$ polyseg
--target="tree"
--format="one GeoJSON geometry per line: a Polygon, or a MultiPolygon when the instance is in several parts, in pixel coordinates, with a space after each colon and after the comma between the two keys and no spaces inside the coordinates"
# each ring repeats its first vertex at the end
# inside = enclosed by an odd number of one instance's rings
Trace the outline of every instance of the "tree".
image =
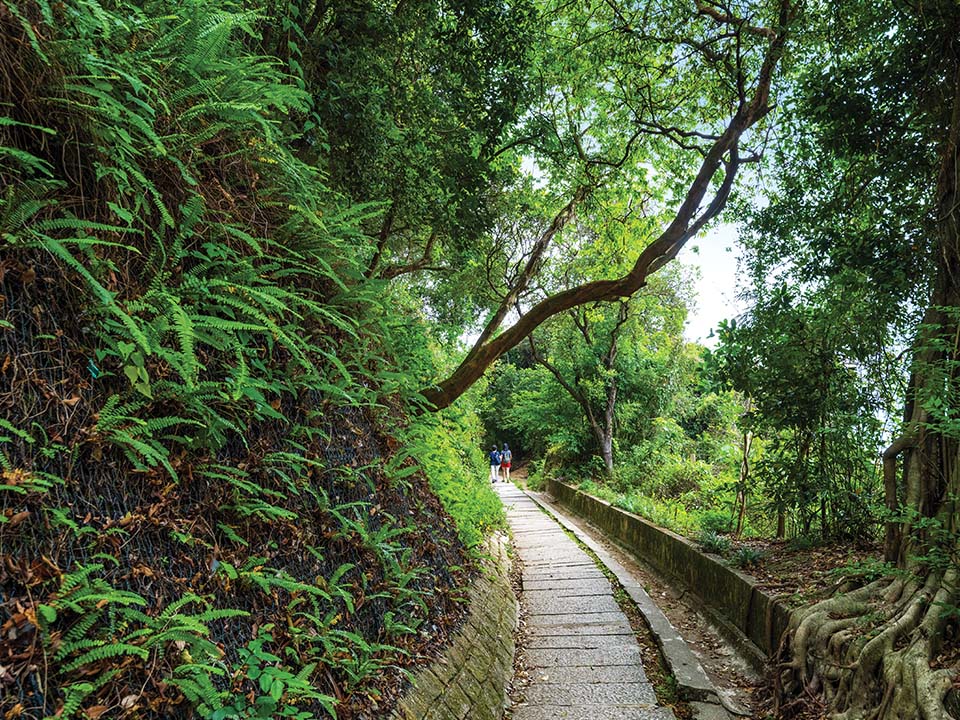
{"type": "Polygon", "coordinates": [[[270,53],[286,60],[312,98],[312,111],[301,118],[304,133],[299,152],[325,172],[332,187],[358,203],[376,203],[383,212],[364,224],[369,241],[365,257],[367,278],[394,279],[409,275],[444,272],[475,259],[478,239],[493,220],[497,187],[512,178],[513,168],[495,163],[498,149],[530,98],[531,48],[537,47],[537,12],[531,0],[514,2],[410,0],[387,4],[364,0],[336,3],[298,0],[274,3],[265,21],[264,47],[270,53]]]}
{"type": "Polygon", "coordinates": [[[614,468],[614,444],[626,415],[632,416],[634,423],[647,421],[661,414],[672,376],[677,374],[678,356],[683,349],[682,331],[686,308],[679,284],[684,279],[675,275],[620,303],[598,303],[571,309],[528,338],[532,359],[549,371],[556,383],[577,404],[592,434],[608,476],[612,476],[614,468]]]}
{"type": "MultiPolygon", "coordinates": [[[[957,179],[960,138],[960,9],[953,1],[913,4],[849,2],[834,7],[828,41],[816,49],[825,57],[798,82],[798,123],[807,123],[816,157],[831,161],[819,167],[823,179],[808,186],[813,212],[803,211],[801,202],[784,202],[782,214],[796,218],[793,228],[815,262],[810,271],[856,270],[873,279],[874,314],[893,324],[908,315],[895,305],[930,288],[925,311],[915,329],[902,432],[883,454],[886,502],[892,513],[887,526],[886,555],[895,565],[894,571],[860,587],[793,612],[784,645],[780,679],[786,694],[820,693],[836,718],[948,718],[943,702],[956,674],[956,667],[937,659],[947,626],[956,623],[956,606],[960,603],[956,499],[960,482],[960,431],[956,419],[960,324],[960,230],[957,179]],[[809,230],[818,214],[830,218],[821,230],[809,230]]],[[[805,176],[810,156],[785,173],[796,180],[805,176]]]]}
{"type": "Polygon", "coordinates": [[[711,357],[716,376],[749,398],[751,408],[743,417],[745,448],[754,433],[767,440],[764,459],[753,467],[755,481],[764,486],[770,509],[777,516],[777,537],[785,537],[787,519],[793,519],[797,534],[808,537],[815,528],[824,540],[869,538],[875,525],[869,508],[878,492],[879,480],[875,459],[881,431],[879,416],[890,409],[878,391],[883,379],[873,375],[857,355],[856,340],[861,328],[857,321],[862,308],[856,301],[851,285],[829,283],[817,291],[805,291],[781,281],[760,280],[749,292],[755,304],[741,320],[720,326],[720,344],[711,357]]]}
{"type": "Polygon", "coordinates": [[[554,15],[561,41],[553,68],[555,83],[545,85],[540,100],[543,111],[530,113],[535,120],[549,118],[550,142],[536,143],[546,134],[534,132],[524,144],[536,159],[557,166],[557,157],[574,157],[579,173],[567,178],[568,198],[530,247],[472,348],[451,376],[422,392],[437,410],[447,406],[468,388],[502,352],[517,345],[547,319],[581,305],[630,297],[724,208],[742,164],[758,160],[757,148],[744,148],[752,128],[769,113],[771,88],[798,6],[786,0],[770,5],[749,6],[750,15],[737,15],[723,4],[700,3],[692,16],[683,4],[648,3],[629,9],[613,3],[590,4],[582,11],[563,5],[566,14],[554,15]],[[639,254],[631,248],[630,270],[615,279],[594,279],[541,297],[534,282],[550,255],[550,246],[585,201],[601,189],[608,192],[620,182],[621,197],[647,175],[649,166],[656,166],[658,190],[658,217],[665,217],[662,229],[639,254]],[[508,315],[519,306],[522,310],[513,326],[497,334],[508,315]]]}

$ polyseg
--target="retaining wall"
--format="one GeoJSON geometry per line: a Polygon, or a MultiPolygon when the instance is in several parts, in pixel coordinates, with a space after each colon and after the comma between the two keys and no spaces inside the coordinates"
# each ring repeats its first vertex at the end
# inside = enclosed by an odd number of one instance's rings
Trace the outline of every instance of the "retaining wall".
{"type": "Polygon", "coordinates": [[[390,720],[500,720],[503,716],[507,684],[513,676],[514,636],[518,616],[517,602],[509,582],[510,563],[506,544],[501,537],[490,541],[491,559],[483,564],[483,572],[470,589],[468,619],[440,659],[415,674],[411,689],[400,702],[390,720]]]}
{"type": "Polygon", "coordinates": [[[730,567],[717,558],[703,553],[689,540],[653,524],[642,518],[560,482],[549,480],[547,490],[558,502],[603,530],[637,557],[662,574],[677,580],[700,598],[704,605],[713,610],[744,635],[768,657],[776,651],[782,632],[786,629],[789,615],[785,605],[757,587],[756,581],[730,567]]]}

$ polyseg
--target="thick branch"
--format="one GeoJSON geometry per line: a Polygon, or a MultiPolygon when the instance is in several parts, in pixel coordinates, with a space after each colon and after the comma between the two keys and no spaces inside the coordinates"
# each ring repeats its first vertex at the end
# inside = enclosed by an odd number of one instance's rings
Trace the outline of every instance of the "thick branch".
{"type": "MultiPolygon", "coordinates": [[[[780,16],[780,32],[767,49],[757,80],[757,84],[749,103],[741,104],[723,134],[709,147],[674,219],[654,242],[641,252],[633,268],[619,279],[588,282],[553,295],[536,304],[511,327],[495,338],[491,337],[495,329],[490,324],[482,337],[455,371],[437,386],[422,390],[425,399],[438,410],[447,407],[472,385],[499,356],[519,343],[548,318],[585,303],[629,297],[646,284],[647,277],[675,257],[686,241],[695,235],[722,210],[730,193],[740,163],[737,150],[740,139],[745,132],[769,112],[769,94],[773,73],[782,54],[786,36],[786,29],[792,17],[793,6],[789,0],[782,0],[780,16]],[[701,210],[713,179],[722,166],[724,170],[721,185],[705,210],[701,210]]],[[[502,304],[497,327],[513,302],[502,304]]]]}

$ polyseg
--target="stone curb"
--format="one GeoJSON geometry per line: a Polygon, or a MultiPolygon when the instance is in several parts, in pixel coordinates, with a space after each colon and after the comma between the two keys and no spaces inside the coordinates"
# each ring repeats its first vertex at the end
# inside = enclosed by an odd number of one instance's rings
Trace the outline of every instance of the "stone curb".
{"type": "Polygon", "coordinates": [[[731,717],[722,706],[719,693],[682,637],[629,571],[604,548],[590,537],[581,527],[545,500],[538,493],[524,491],[537,505],[547,512],[562,526],[574,534],[577,539],[592,551],[617,579],[634,602],[649,627],[671,673],[676,680],[681,698],[689,702],[696,718],[700,720],[726,720],[731,717]]]}

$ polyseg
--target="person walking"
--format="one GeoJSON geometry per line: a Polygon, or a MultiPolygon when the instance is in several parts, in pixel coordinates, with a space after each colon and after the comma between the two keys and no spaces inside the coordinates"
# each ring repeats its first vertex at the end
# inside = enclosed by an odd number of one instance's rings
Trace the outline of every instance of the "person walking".
{"type": "Polygon", "coordinates": [[[512,459],[512,453],[507,443],[504,443],[502,452],[500,453],[501,457],[501,466],[504,471],[504,482],[510,482],[510,471],[512,459]]]}
{"type": "Polygon", "coordinates": [[[491,483],[496,483],[499,478],[499,472],[501,461],[501,456],[495,444],[494,444],[489,455],[490,463],[490,475],[491,483]]]}

